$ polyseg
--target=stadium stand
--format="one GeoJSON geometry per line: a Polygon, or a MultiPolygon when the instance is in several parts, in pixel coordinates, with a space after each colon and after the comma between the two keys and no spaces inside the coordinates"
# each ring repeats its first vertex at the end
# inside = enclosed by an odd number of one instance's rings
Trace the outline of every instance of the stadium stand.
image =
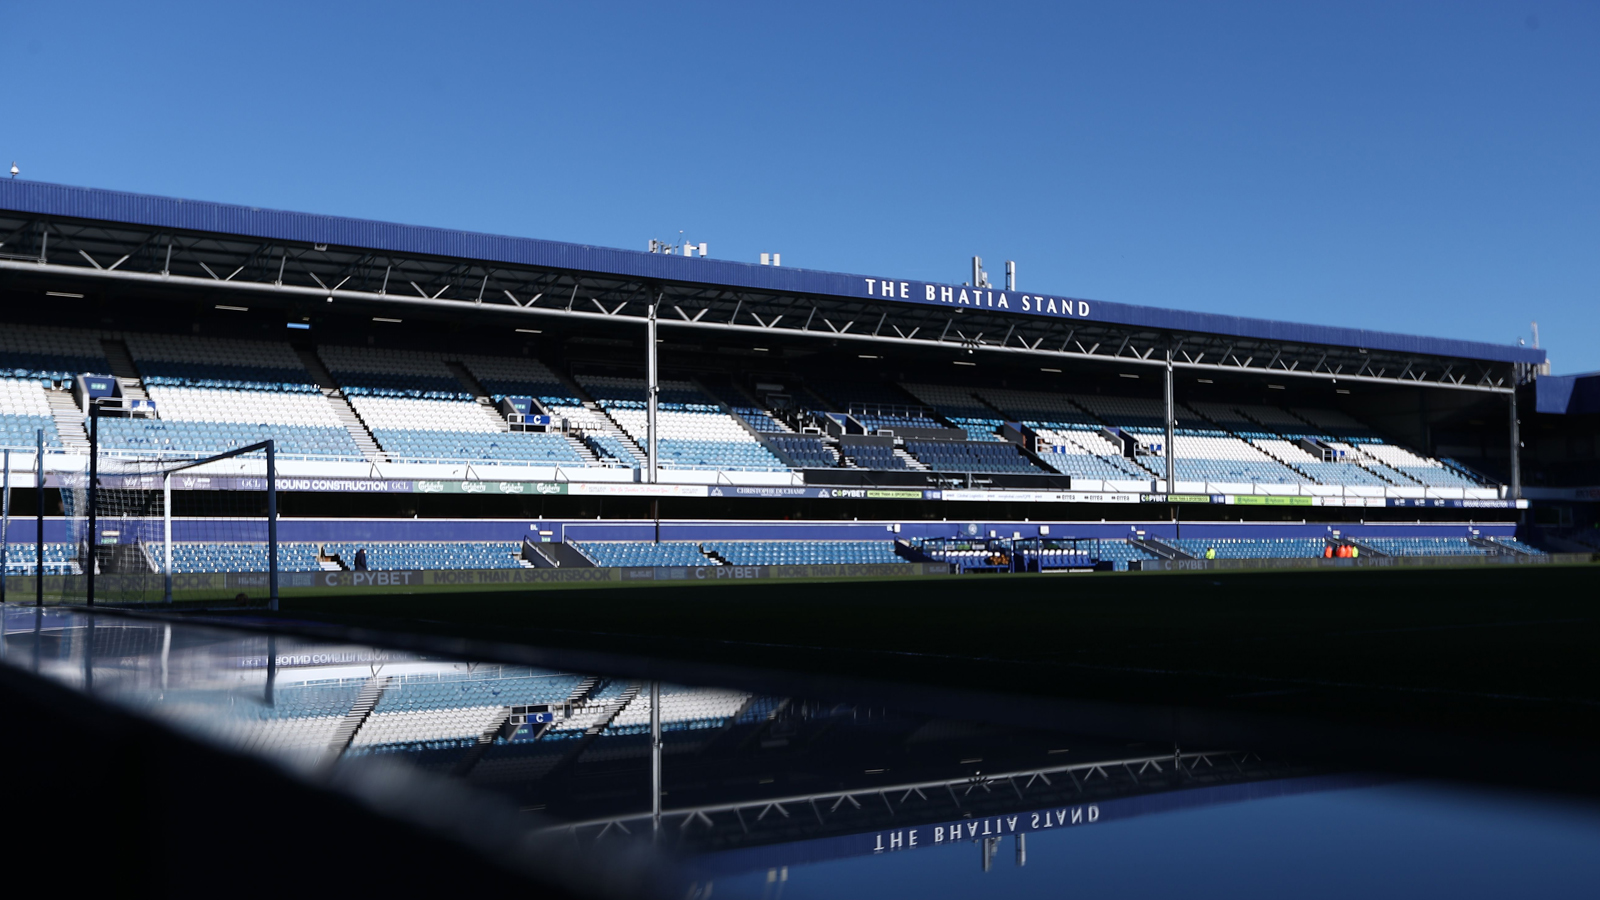
{"type": "MultiPolygon", "coordinates": [[[[547,673],[524,675],[491,665],[468,675],[454,671],[413,673],[375,678],[344,678],[298,683],[279,681],[271,704],[211,704],[201,726],[229,735],[248,748],[300,751],[320,762],[343,730],[352,743],[345,755],[354,756],[433,749],[461,749],[476,742],[486,730],[505,719],[507,707],[528,697],[552,696],[578,681],[576,676],[547,673]],[[374,706],[359,722],[357,733],[349,736],[351,710],[363,708],[363,696],[374,706]]],[[[205,700],[204,691],[168,691],[167,699],[185,703],[205,700]]]]}
{"type": "Polygon", "coordinates": [[[749,397],[726,376],[709,376],[699,379],[710,394],[727,407],[736,416],[757,432],[771,434],[791,434],[794,430],[767,410],[753,404],[749,397]]]}
{"type": "Polygon", "coordinates": [[[1040,442],[1037,449],[1040,459],[1060,473],[1082,478],[1109,480],[1137,480],[1146,483],[1153,473],[1139,467],[1136,462],[1124,459],[1109,442],[1096,432],[1085,429],[1067,429],[1035,428],[1040,442]]]}
{"type": "Polygon", "coordinates": [[[1468,538],[1422,537],[1366,537],[1358,542],[1388,556],[1465,556],[1496,555],[1496,550],[1473,544],[1468,538]]]}
{"type": "Polygon", "coordinates": [[[520,561],[521,543],[511,542],[461,541],[449,542],[382,542],[362,543],[349,541],[323,544],[325,554],[339,556],[346,567],[351,566],[357,549],[366,548],[368,568],[375,570],[431,569],[507,569],[523,567],[520,561]]]}
{"type": "Polygon", "coordinates": [[[911,540],[912,547],[936,560],[954,563],[962,570],[1010,570],[1012,565],[1009,556],[1013,552],[1018,556],[1018,571],[1042,568],[1082,568],[1091,566],[1097,561],[1110,561],[1115,571],[1128,571],[1128,562],[1160,559],[1156,555],[1124,540],[1104,539],[1075,542],[1077,546],[1069,546],[1064,541],[1042,550],[1024,546],[978,541],[911,540]]]}
{"type": "Polygon", "coordinates": [[[101,424],[101,444],[108,449],[186,453],[217,453],[269,439],[278,441],[277,451],[284,455],[360,460],[360,451],[292,349],[283,343],[152,334],[128,333],[123,339],[150,399],[155,402],[158,419],[103,418],[101,424]]]}
{"type": "Polygon", "coordinates": [[[161,386],[220,389],[234,391],[267,391],[315,394],[318,388],[289,344],[276,342],[224,339],[191,335],[128,333],[123,338],[146,388],[161,386]]]}
{"type": "MultiPolygon", "coordinates": [[[[76,555],[72,544],[47,541],[44,545],[45,575],[81,574],[81,569],[76,561],[76,555]]],[[[6,575],[34,575],[37,571],[37,546],[33,543],[13,543],[8,544],[5,571],[6,575]]]]}
{"type": "Polygon", "coordinates": [[[1419,484],[1430,487],[1477,488],[1480,484],[1435,460],[1423,458],[1404,449],[1388,444],[1371,429],[1348,415],[1337,410],[1314,408],[1296,408],[1288,412],[1298,423],[1298,430],[1326,441],[1330,446],[1359,461],[1364,466],[1383,473],[1388,481],[1400,484],[1419,484]]]}
{"type": "Polygon", "coordinates": [[[1236,483],[1293,484],[1309,483],[1311,479],[1273,459],[1257,447],[1219,431],[1200,431],[1185,429],[1174,433],[1174,442],[1176,475],[1180,481],[1194,481],[1236,483]]]}
{"type": "Polygon", "coordinates": [[[1123,541],[1108,541],[1100,541],[1096,553],[1098,558],[1104,560],[1112,560],[1115,571],[1128,571],[1130,562],[1135,561],[1155,560],[1157,556],[1141,548],[1123,541]]]}
{"type": "MultiPolygon", "coordinates": [[[[658,399],[657,423],[660,430],[657,442],[657,455],[663,467],[674,468],[772,471],[784,468],[783,464],[732,417],[691,382],[661,381],[658,399]]],[[[634,443],[641,446],[648,440],[644,379],[610,376],[580,376],[578,381],[634,443]]]]}
{"type": "Polygon", "coordinates": [[[596,421],[591,420],[589,424],[594,430],[581,436],[584,441],[597,456],[614,464],[638,468],[646,466],[646,455],[644,450],[637,448],[622,432],[612,433],[596,421]]]}
{"type": "Polygon", "coordinates": [[[998,433],[1004,420],[970,391],[963,388],[928,384],[911,383],[902,385],[905,390],[930,407],[942,418],[965,431],[971,441],[1002,441],[998,433]]]}
{"type": "Polygon", "coordinates": [[[1007,442],[995,443],[972,441],[960,441],[906,440],[906,450],[934,471],[958,473],[989,473],[1040,474],[1041,470],[1019,452],[1015,446],[1007,442]]]}
{"type": "Polygon", "coordinates": [[[93,332],[77,329],[9,325],[0,329],[0,375],[18,379],[37,381],[46,386],[66,383],[81,374],[110,375],[111,369],[102,346],[93,332]]]}
{"type": "MultiPolygon", "coordinates": [[[[207,714],[196,718],[195,726],[253,752],[274,752],[291,759],[301,758],[310,763],[325,754],[362,685],[357,681],[326,685],[284,686],[277,693],[274,704],[208,704],[207,714]]],[[[169,701],[180,703],[187,699],[182,692],[168,692],[169,701]]]]}
{"type": "Polygon", "coordinates": [[[902,470],[911,468],[904,456],[896,453],[895,448],[879,443],[863,441],[852,441],[847,437],[840,440],[839,450],[842,460],[857,468],[876,470],[902,470]]]}
{"type": "Polygon", "coordinates": [[[998,409],[1013,420],[1059,428],[1085,427],[1098,429],[1101,425],[1095,418],[1073,402],[1068,395],[995,388],[983,388],[975,392],[977,396],[998,409]]]}
{"type": "Polygon", "coordinates": [[[193,455],[219,453],[271,439],[277,441],[277,452],[287,456],[327,457],[352,460],[361,459],[347,433],[340,429],[263,422],[254,424],[227,422],[110,418],[102,418],[99,433],[101,447],[107,450],[123,450],[147,452],[168,452],[193,455]]]}
{"type": "Polygon", "coordinates": [[[1018,557],[1024,562],[1023,571],[1073,568],[1084,568],[1093,565],[1095,559],[1090,549],[1086,547],[1081,550],[1047,548],[1040,550],[1027,549],[1018,551],[1018,557]]]}
{"type": "Polygon", "coordinates": [[[672,542],[650,543],[623,541],[584,541],[571,543],[575,547],[598,566],[714,566],[720,564],[703,554],[695,542],[672,542]]]}
{"type": "Polygon", "coordinates": [[[1230,539],[1213,540],[1176,539],[1165,542],[1196,559],[1208,558],[1207,551],[1214,551],[1214,558],[1221,559],[1310,558],[1322,557],[1328,544],[1327,540],[1320,538],[1230,539]]]}
{"type": "Polygon", "coordinates": [[[1122,455],[1122,449],[1101,435],[1102,424],[1065,395],[985,387],[975,392],[978,397],[1003,412],[1008,419],[1034,429],[1038,440],[1035,451],[1045,463],[1058,472],[1082,478],[1118,481],[1135,480],[1147,481],[1155,474],[1122,455]]]}
{"type": "MultiPolygon", "coordinates": [[[[279,542],[279,569],[286,572],[312,572],[324,569],[352,568],[357,550],[364,549],[369,570],[520,569],[521,544],[513,542],[453,541],[404,542],[381,541],[377,542],[279,542]]],[[[268,562],[264,544],[239,542],[175,542],[173,546],[173,569],[177,573],[267,572],[268,562]]],[[[164,557],[164,545],[157,541],[145,545],[151,564],[151,571],[159,571],[164,557]]],[[[70,552],[70,545],[58,545],[70,552]]]]}
{"type": "MultiPolygon", "coordinates": [[[[1286,484],[1311,483],[1311,478],[1291,468],[1253,444],[1217,427],[1195,411],[1179,403],[1176,409],[1173,455],[1176,477],[1180,482],[1286,484]]],[[[1162,445],[1165,440],[1164,413],[1160,402],[1153,399],[1087,395],[1073,398],[1076,403],[1093,412],[1099,420],[1137,436],[1140,443],[1148,447],[1151,455],[1143,465],[1157,475],[1166,472],[1162,445]]],[[[1076,437],[1071,432],[1064,437],[1076,437]]]]}
{"type": "Polygon", "coordinates": [[[1517,553],[1532,555],[1542,554],[1544,551],[1511,537],[1494,537],[1486,539],[1494,543],[1505,547],[1517,553]]]}
{"type": "MultiPolygon", "coordinates": [[[[594,458],[581,452],[561,434],[510,431],[505,419],[493,407],[478,401],[439,355],[416,352],[377,352],[369,348],[323,347],[320,353],[376,441],[392,458],[426,460],[464,460],[580,467],[594,464],[594,458]]],[[[541,378],[541,369],[526,369],[531,380],[541,378]]],[[[532,389],[543,382],[535,380],[524,383],[532,389]]],[[[546,391],[554,399],[573,399],[546,391]]],[[[481,358],[474,361],[489,370],[481,358]]]]}
{"type": "Polygon", "coordinates": [[[758,432],[776,434],[787,434],[794,431],[763,409],[747,406],[731,406],[732,411],[758,432]]]}
{"type": "Polygon", "coordinates": [[[828,468],[840,465],[841,460],[839,452],[830,447],[827,442],[818,437],[788,434],[774,434],[768,438],[770,446],[791,465],[800,468],[828,468]]]}
{"type": "MultiPolygon", "coordinates": [[[[568,433],[561,439],[584,464],[593,466],[641,468],[644,464],[644,453],[618,425],[593,403],[587,401],[543,363],[533,358],[515,359],[468,355],[461,361],[495,401],[511,396],[529,396],[568,433]]],[[[549,447],[551,455],[560,453],[548,437],[538,441],[549,447]]]]}
{"type": "MultiPolygon", "coordinates": [[[[737,715],[752,696],[744,692],[722,689],[696,688],[662,683],[660,688],[662,730],[697,730],[721,727],[737,715]]],[[[649,734],[652,710],[651,694],[642,690],[607,724],[603,735],[649,734]]]]}
{"type": "Polygon", "coordinates": [[[38,429],[44,429],[47,448],[60,448],[62,444],[43,385],[39,379],[21,377],[0,378],[0,446],[19,448],[34,448],[38,429]]]}
{"type": "MultiPolygon", "coordinates": [[[[224,542],[210,543],[180,542],[175,541],[172,546],[172,564],[175,573],[268,572],[268,559],[265,545],[260,543],[224,542]]],[[[309,544],[279,543],[279,566],[281,572],[318,571],[316,547],[309,544]]],[[[145,545],[152,571],[162,571],[165,557],[165,544],[153,542],[145,545]]]]}
{"type": "Polygon", "coordinates": [[[349,396],[400,398],[446,401],[469,401],[474,398],[437,353],[332,345],[323,345],[318,348],[319,356],[349,396]]]}
{"type": "Polygon", "coordinates": [[[403,675],[390,680],[374,709],[374,714],[461,710],[477,707],[499,708],[509,706],[557,703],[566,699],[581,680],[578,676],[505,666],[486,678],[476,674],[434,673],[403,675]]]}
{"type": "Polygon", "coordinates": [[[1227,404],[1198,402],[1191,405],[1202,414],[1279,462],[1319,484],[1344,486],[1375,487],[1390,486],[1391,482],[1362,467],[1356,457],[1341,456],[1338,461],[1328,461],[1313,455],[1292,438],[1306,437],[1304,425],[1286,411],[1266,406],[1235,407],[1227,404]]]}
{"type": "Polygon", "coordinates": [[[1440,461],[1419,456],[1403,448],[1373,441],[1354,444],[1355,449],[1363,455],[1371,458],[1416,482],[1429,487],[1450,487],[1473,488],[1480,487],[1479,483],[1469,479],[1447,467],[1440,461]]]}
{"type": "Polygon", "coordinates": [[[733,565],[793,565],[899,563],[906,561],[896,555],[892,541],[709,541],[703,544],[704,551],[733,565]]]}
{"type": "Polygon", "coordinates": [[[578,407],[583,403],[556,374],[540,361],[530,357],[519,358],[466,355],[460,360],[496,401],[508,396],[529,396],[540,402],[543,407],[578,407]]]}
{"type": "MultiPolygon", "coordinates": [[[[1087,410],[1103,423],[1139,433],[1152,435],[1164,433],[1164,414],[1161,402],[1155,399],[1099,395],[1073,395],[1073,401],[1087,410]]],[[[1177,426],[1181,428],[1203,427],[1203,423],[1180,407],[1177,411],[1177,426]]]]}
{"type": "Polygon", "coordinates": [[[947,426],[935,418],[930,410],[912,402],[912,397],[887,384],[866,380],[848,381],[823,377],[809,379],[806,384],[810,392],[832,404],[834,411],[848,414],[871,433],[883,429],[894,430],[898,428],[943,428],[947,426]]]}
{"type": "MultiPolygon", "coordinates": [[[[642,467],[646,440],[643,379],[610,375],[579,375],[577,388],[535,357],[454,354],[324,344],[316,351],[350,402],[329,404],[299,352],[284,342],[177,335],[18,327],[0,339],[0,411],[0,444],[26,449],[40,427],[53,449],[82,439],[62,437],[57,386],[82,371],[111,369],[106,347],[124,341],[158,418],[105,418],[101,423],[104,447],[135,452],[216,453],[273,436],[285,458],[361,461],[367,431],[390,460],[496,463],[566,467],[642,467]],[[513,430],[489,401],[526,395],[557,420],[551,432],[513,430]]],[[[968,442],[936,442],[901,434],[894,448],[850,443],[849,436],[801,435],[782,416],[762,407],[729,376],[712,374],[704,384],[668,379],[661,384],[659,454],[664,468],[762,472],[827,468],[1029,474],[1051,471],[1104,482],[1148,481],[1163,475],[1161,404],[1152,398],[1058,393],[932,383],[817,377],[792,390],[801,408],[819,396],[817,414],[852,420],[866,431],[961,428],[968,442]],[[999,430],[1009,420],[1030,429],[1038,462],[1007,450],[999,430]],[[1145,449],[1131,459],[1100,431],[1121,428],[1145,449]]],[[[1481,488],[1482,483],[1461,467],[1388,443],[1362,423],[1335,409],[1199,402],[1179,405],[1174,448],[1179,482],[1224,485],[1481,488]]]]}
{"type": "MultiPolygon", "coordinates": [[[[892,541],[784,539],[643,542],[629,541],[576,541],[571,544],[597,566],[672,566],[894,564],[908,561],[897,554],[892,541]]],[[[375,571],[412,570],[507,569],[525,568],[520,543],[503,541],[443,541],[297,542],[279,543],[280,572],[302,572],[351,569],[358,549],[365,549],[368,569],[375,571]]],[[[1362,537],[1356,543],[1379,555],[1409,556],[1540,555],[1543,551],[1509,536],[1485,537],[1362,537]]],[[[1210,549],[1218,559],[1310,558],[1323,556],[1329,540],[1321,537],[1269,538],[1189,538],[1165,540],[1165,544],[1193,558],[1204,559],[1210,549]]],[[[175,573],[263,572],[267,569],[266,549],[259,543],[225,542],[176,542],[172,553],[175,573]]],[[[1044,561],[1079,566],[1078,558],[1112,560],[1121,571],[1130,560],[1158,559],[1154,554],[1123,540],[1104,539],[1046,551],[1044,561]]],[[[79,574],[73,546],[62,543],[46,544],[46,574],[79,574]]],[[[13,543],[8,554],[7,573],[14,575],[33,574],[34,545],[13,543]]],[[[976,565],[993,550],[958,551],[942,548],[934,556],[938,559],[976,565]]],[[[160,571],[164,545],[154,542],[144,545],[151,571],[160,571]]],[[[911,544],[921,549],[926,544],[919,538],[911,544]]]]}

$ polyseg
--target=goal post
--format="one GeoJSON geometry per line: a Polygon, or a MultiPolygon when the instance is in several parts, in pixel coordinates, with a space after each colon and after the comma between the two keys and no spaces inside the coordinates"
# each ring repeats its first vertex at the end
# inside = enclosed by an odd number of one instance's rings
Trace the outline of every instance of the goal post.
{"type": "Polygon", "coordinates": [[[268,440],[201,457],[168,451],[104,450],[101,445],[101,409],[91,407],[87,473],[62,482],[61,499],[67,541],[76,576],[64,578],[63,600],[78,594],[86,605],[171,603],[186,593],[193,599],[227,599],[243,595],[260,597],[264,587],[269,609],[278,610],[280,557],[277,539],[276,441],[268,440]]]}
{"type": "Polygon", "coordinates": [[[266,506],[265,524],[269,609],[276,611],[279,607],[279,565],[277,539],[277,515],[275,441],[269,440],[166,469],[161,475],[163,520],[161,569],[163,576],[163,602],[173,603],[173,558],[172,479],[177,473],[224,460],[260,452],[264,453],[266,473],[265,480],[266,506]]]}

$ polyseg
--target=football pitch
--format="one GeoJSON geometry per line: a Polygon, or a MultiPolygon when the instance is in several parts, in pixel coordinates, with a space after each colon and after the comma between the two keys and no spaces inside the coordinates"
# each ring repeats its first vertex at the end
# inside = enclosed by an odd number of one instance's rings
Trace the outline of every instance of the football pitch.
{"type": "Polygon", "coordinates": [[[1600,565],[1459,568],[981,577],[567,587],[526,590],[285,597],[285,615],[404,633],[417,633],[1022,695],[1179,706],[1490,734],[1536,735],[1565,741],[1600,729],[1600,565]]]}

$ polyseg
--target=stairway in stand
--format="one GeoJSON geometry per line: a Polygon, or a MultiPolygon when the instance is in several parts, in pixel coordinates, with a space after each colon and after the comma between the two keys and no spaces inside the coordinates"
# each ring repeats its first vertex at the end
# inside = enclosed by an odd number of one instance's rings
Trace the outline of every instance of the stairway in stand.
{"type": "Polygon", "coordinates": [[[585,737],[591,739],[601,733],[641,692],[644,684],[637,682],[632,682],[620,695],[606,702],[603,706],[598,719],[590,727],[585,730],[585,737]]]}
{"type": "Polygon", "coordinates": [[[481,384],[462,362],[445,360],[444,365],[450,370],[457,380],[473,397],[476,403],[489,419],[493,421],[498,431],[510,432],[510,425],[481,384]]]}
{"type": "Polygon", "coordinates": [[[575,453],[583,460],[586,466],[597,466],[601,465],[599,458],[595,452],[575,434],[563,432],[562,437],[575,453]]]}
{"type": "Polygon", "coordinates": [[[105,356],[111,367],[111,374],[119,384],[121,396],[126,400],[148,400],[149,398],[137,369],[124,341],[110,338],[100,340],[105,356]]]}
{"type": "Polygon", "coordinates": [[[64,390],[51,388],[44,391],[63,448],[69,451],[87,453],[89,448],[89,441],[85,426],[85,415],[78,406],[70,390],[64,390]]]}
{"type": "Polygon", "coordinates": [[[389,676],[374,676],[364,683],[356,699],[335,732],[329,747],[329,754],[335,758],[343,756],[362,726],[370,716],[380,699],[384,691],[393,679],[389,676]]]}
{"type": "Polygon", "coordinates": [[[349,402],[313,348],[296,345],[295,351],[337,418],[349,434],[365,460],[374,463],[388,461],[383,450],[349,402]]]}
{"type": "Polygon", "coordinates": [[[894,448],[892,452],[895,457],[900,458],[908,469],[919,471],[929,471],[928,466],[905,450],[900,448],[894,448]]]}

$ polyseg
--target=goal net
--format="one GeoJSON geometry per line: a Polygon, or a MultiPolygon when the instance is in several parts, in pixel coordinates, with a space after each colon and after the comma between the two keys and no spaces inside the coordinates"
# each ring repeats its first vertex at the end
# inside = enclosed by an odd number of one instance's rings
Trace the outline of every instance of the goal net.
{"type": "Polygon", "coordinates": [[[69,575],[62,579],[61,599],[66,602],[126,605],[189,601],[264,603],[276,608],[278,557],[276,543],[276,497],[270,441],[226,453],[197,459],[91,450],[90,465],[74,477],[63,475],[59,482],[69,575]]]}

